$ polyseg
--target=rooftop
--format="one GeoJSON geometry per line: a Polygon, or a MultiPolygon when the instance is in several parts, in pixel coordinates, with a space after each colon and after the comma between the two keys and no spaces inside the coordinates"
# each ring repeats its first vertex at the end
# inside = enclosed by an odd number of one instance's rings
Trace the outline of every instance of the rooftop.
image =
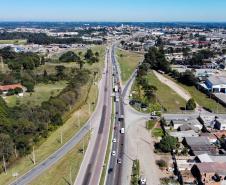
{"type": "Polygon", "coordinates": [[[198,169],[199,169],[201,173],[216,173],[220,175],[226,175],[226,163],[209,162],[203,162],[205,163],[197,163],[196,165],[198,169]]]}
{"type": "Polygon", "coordinates": [[[226,76],[210,76],[208,79],[208,81],[210,81],[212,85],[226,84],[226,76]]]}

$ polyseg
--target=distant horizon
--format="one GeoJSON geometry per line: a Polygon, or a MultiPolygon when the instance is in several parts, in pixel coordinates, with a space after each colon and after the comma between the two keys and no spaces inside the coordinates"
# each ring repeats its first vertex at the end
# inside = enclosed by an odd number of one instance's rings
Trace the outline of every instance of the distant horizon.
{"type": "Polygon", "coordinates": [[[184,0],[160,0],[162,1],[154,0],[116,0],[112,1],[100,0],[75,0],[36,0],[32,1],[28,0],[23,0],[21,1],[15,0],[1,2],[0,21],[21,22],[226,22],[226,13],[225,9],[226,5],[226,0],[189,0],[189,2],[184,0]]]}
{"type": "Polygon", "coordinates": [[[83,20],[0,20],[0,23],[33,23],[43,23],[47,22],[46,23],[50,22],[55,23],[226,23],[226,21],[191,21],[193,20],[189,21],[156,21],[122,21],[124,20],[118,21],[111,21],[113,20],[107,21],[108,20],[104,21],[94,20],[95,21],[83,20]]]}

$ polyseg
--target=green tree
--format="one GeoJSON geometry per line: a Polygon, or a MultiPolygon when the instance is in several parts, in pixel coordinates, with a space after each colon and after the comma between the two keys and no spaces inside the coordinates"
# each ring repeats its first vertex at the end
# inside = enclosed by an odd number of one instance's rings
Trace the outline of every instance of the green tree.
{"type": "Polygon", "coordinates": [[[186,110],[194,110],[196,107],[196,103],[194,99],[192,98],[188,100],[186,104],[186,110]]]}
{"type": "Polygon", "coordinates": [[[33,92],[34,90],[34,88],[35,84],[31,81],[25,81],[22,83],[26,88],[28,93],[29,92],[33,92]]]}
{"type": "Polygon", "coordinates": [[[171,151],[176,149],[177,147],[177,145],[178,143],[176,138],[168,135],[167,135],[163,137],[158,145],[158,147],[162,152],[166,153],[171,152],[171,151]]]}
{"type": "Polygon", "coordinates": [[[80,60],[80,58],[81,57],[77,56],[77,54],[72,51],[69,51],[61,55],[59,59],[61,62],[66,62],[64,63],[71,62],[76,62],[80,60]]]}
{"type": "Polygon", "coordinates": [[[185,72],[181,74],[178,80],[182,83],[188,85],[188,86],[192,86],[196,84],[197,83],[197,79],[193,73],[189,70],[186,70],[185,72]]]}
{"type": "Polygon", "coordinates": [[[59,65],[55,67],[56,73],[57,78],[59,79],[63,79],[63,78],[65,74],[64,75],[65,66],[61,65],[59,65]]]}
{"type": "Polygon", "coordinates": [[[63,123],[63,121],[61,115],[58,113],[54,115],[51,119],[51,123],[55,125],[62,125],[63,123]]]}
{"type": "Polygon", "coordinates": [[[94,55],[92,50],[90,49],[88,49],[85,54],[85,56],[84,56],[86,60],[91,60],[91,59],[94,55]]]}

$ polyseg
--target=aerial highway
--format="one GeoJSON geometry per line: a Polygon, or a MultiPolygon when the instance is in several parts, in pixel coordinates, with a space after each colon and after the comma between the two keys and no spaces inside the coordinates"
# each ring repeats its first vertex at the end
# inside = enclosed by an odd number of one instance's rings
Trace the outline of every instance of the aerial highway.
{"type": "Polygon", "coordinates": [[[98,107],[98,112],[99,118],[95,120],[93,131],[88,148],[87,149],[86,153],[79,171],[78,175],[74,184],[77,185],[98,185],[100,180],[101,174],[103,168],[106,151],[108,142],[108,138],[110,130],[111,123],[112,105],[112,72],[111,57],[111,53],[109,49],[106,58],[106,68],[105,73],[104,86],[100,90],[100,98],[102,99],[100,107],[98,107]]]}
{"type": "MultiPolygon", "coordinates": [[[[21,176],[20,176],[11,183],[11,185],[24,185],[29,184],[29,183],[48,169],[55,164],[71,150],[84,138],[84,136],[88,134],[92,127],[92,130],[96,128],[96,122],[97,124],[100,116],[101,118],[101,126],[99,130],[99,134],[104,133],[108,134],[109,133],[105,131],[108,129],[105,125],[108,125],[108,121],[112,119],[110,119],[111,109],[111,100],[110,96],[111,92],[111,77],[110,79],[111,73],[109,69],[112,67],[106,63],[106,66],[103,74],[99,84],[99,95],[97,104],[96,108],[94,112],[90,118],[80,130],[79,132],[74,135],[71,139],[55,152],[52,154],[46,159],[37,165],[25,174],[21,176]]],[[[98,149],[100,144],[101,145],[105,142],[102,136],[101,143],[97,143],[97,147],[98,149]]],[[[107,55],[106,53],[106,61],[110,60],[109,59],[109,54],[107,55]]],[[[104,153],[103,149],[99,150],[95,152],[102,152],[104,153]]],[[[96,165],[99,165],[100,167],[99,163],[96,165]]]]}

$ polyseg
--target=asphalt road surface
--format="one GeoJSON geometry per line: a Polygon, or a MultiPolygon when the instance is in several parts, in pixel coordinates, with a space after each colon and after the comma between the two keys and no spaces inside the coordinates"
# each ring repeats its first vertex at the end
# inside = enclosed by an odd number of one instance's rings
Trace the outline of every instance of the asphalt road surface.
{"type": "Polygon", "coordinates": [[[111,123],[112,103],[112,88],[111,57],[111,53],[108,49],[107,56],[107,63],[106,65],[104,86],[100,90],[101,105],[98,109],[97,116],[100,118],[95,120],[95,125],[91,139],[81,166],[78,175],[74,184],[77,185],[98,185],[100,180],[102,169],[104,165],[104,161],[108,142],[108,138],[110,130],[111,123]]]}
{"type": "Polygon", "coordinates": [[[115,118],[114,129],[113,138],[117,140],[112,145],[112,151],[115,151],[115,156],[111,155],[110,162],[109,161],[106,183],[108,185],[116,185],[120,184],[121,180],[121,166],[123,155],[124,134],[119,131],[123,128],[124,128],[125,123],[124,122],[124,111],[122,95],[122,89],[121,85],[120,74],[115,58],[115,46],[113,46],[111,52],[112,58],[113,74],[113,78],[114,86],[118,86],[119,91],[115,92],[115,96],[118,97],[118,101],[116,101],[116,97],[115,99],[115,118]]]}

